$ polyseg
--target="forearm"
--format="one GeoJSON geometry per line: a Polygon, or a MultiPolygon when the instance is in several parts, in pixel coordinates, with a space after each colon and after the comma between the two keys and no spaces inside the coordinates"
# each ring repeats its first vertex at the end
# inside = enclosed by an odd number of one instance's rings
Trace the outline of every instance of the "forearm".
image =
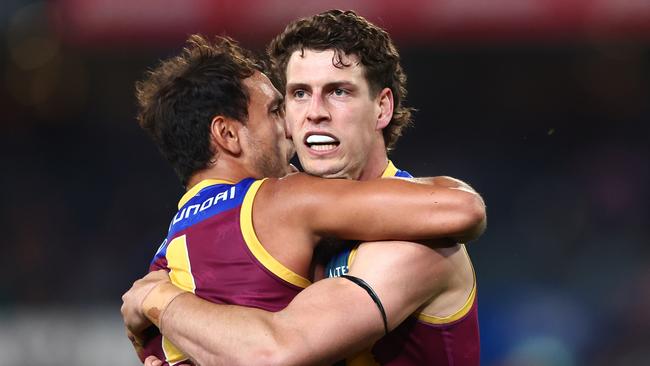
{"type": "Polygon", "coordinates": [[[276,364],[277,351],[280,347],[271,328],[271,320],[274,314],[257,309],[213,304],[188,293],[178,297],[172,301],[163,314],[161,328],[162,334],[199,365],[225,365],[276,364]]]}
{"type": "Polygon", "coordinates": [[[485,202],[481,196],[468,184],[458,179],[446,176],[437,176],[439,177],[421,178],[415,178],[415,180],[423,183],[464,191],[473,195],[469,203],[468,212],[472,212],[475,214],[470,214],[468,223],[462,231],[451,237],[455,243],[465,243],[477,239],[483,234],[487,225],[487,217],[486,213],[485,202]]]}
{"type": "MultiPolygon", "coordinates": [[[[304,290],[282,311],[275,313],[246,307],[210,303],[189,293],[177,296],[163,309],[158,324],[154,316],[152,321],[161,327],[162,334],[198,364],[209,365],[247,365],[254,364],[277,365],[299,365],[330,364],[348,355],[367,347],[382,336],[382,323],[374,304],[364,291],[353,284],[341,279],[329,279],[320,281],[304,290]]],[[[151,315],[150,309],[158,306],[148,305],[143,311],[151,315]]]]}
{"type": "Polygon", "coordinates": [[[447,176],[436,176],[438,177],[413,178],[412,180],[416,182],[465,192],[469,194],[465,207],[458,207],[459,212],[464,212],[464,217],[461,222],[459,231],[448,237],[455,242],[460,242],[465,243],[476,239],[482,235],[485,230],[487,224],[486,209],[483,198],[468,184],[460,180],[447,176]]]}

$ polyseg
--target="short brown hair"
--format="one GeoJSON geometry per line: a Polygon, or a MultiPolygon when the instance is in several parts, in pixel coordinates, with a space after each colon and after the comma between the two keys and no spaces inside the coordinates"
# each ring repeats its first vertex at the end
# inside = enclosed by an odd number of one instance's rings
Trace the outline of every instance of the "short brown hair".
{"type": "Polygon", "coordinates": [[[330,10],[314,16],[297,20],[289,24],[282,33],[273,39],[267,50],[274,64],[274,71],[278,86],[283,90],[286,84],[286,72],[288,61],[293,52],[311,49],[319,51],[333,49],[336,53],[333,63],[338,68],[349,66],[342,62],[341,54],[358,56],[365,69],[365,75],[372,93],[377,94],[384,88],[390,88],[394,97],[394,109],[391,121],[383,131],[385,143],[388,150],[392,149],[405,127],[411,124],[411,116],[413,109],[403,106],[406,95],[406,76],[400,64],[400,56],[388,33],[352,11],[330,10]]]}
{"type": "Polygon", "coordinates": [[[261,66],[253,60],[249,52],[239,47],[235,41],[226,37],[215,37],[212,42],[200,35],[191,35],[188,40],[181,54],[162,61],[155,69],[148,71],[144,79],[136,83],[136,93],[139,109],[137,118],[140,126],[150,135],[163,155],[171,164],[184,186],[196,171],[207,168],[215,153],[210,141],[210,125],[214,116],[221,115],[246,123],[248,115],[249,94],[241,81],[253,75],[256,70],[261,70],[261,66]]]}

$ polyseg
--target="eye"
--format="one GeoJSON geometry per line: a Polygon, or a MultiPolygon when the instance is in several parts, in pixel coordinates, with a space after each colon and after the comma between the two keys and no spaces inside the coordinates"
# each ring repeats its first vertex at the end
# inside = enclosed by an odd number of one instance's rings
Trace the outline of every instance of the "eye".
{"type": "Polygon", "coordinates": [[[270,111],[277,116],[283,117],[284,115],[284,106],[283,104],[279,104],[270,111]]]}
{"type": "Polygon", "coordinates": [[[337,88],[333,90],[333,94],[336,96],[344,96],[348,94],[348,93],[345,89],[339,88],[337,88]]]}
{"type": "Polygon", "coordinates": [[[293,97],[296,99],[301,99],[305,97],[306,95],[306,94],[305,90],[299,89],[298,89],[293,92],[293,97]]]}

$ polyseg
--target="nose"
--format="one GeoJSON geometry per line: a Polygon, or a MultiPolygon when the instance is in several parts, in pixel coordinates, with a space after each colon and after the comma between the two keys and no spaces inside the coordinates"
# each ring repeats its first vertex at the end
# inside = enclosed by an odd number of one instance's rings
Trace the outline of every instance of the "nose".
{"type": "Polygon", "coordinates": [[[324,103],[316,94],[311,99],[308,111],[306,116],[309,121],[315,123],[320,123],[330,118],[329,112],[324,103]]]}

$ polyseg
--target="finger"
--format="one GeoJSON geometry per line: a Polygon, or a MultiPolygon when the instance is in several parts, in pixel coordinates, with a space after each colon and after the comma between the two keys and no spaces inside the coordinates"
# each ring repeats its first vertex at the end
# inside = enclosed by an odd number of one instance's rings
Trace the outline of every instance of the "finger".
{"type": "Polygon", "coordinates": [[[146,277],[149,277],[153,279],[164,280],[169,280],[169,276],[167,271],[163,269],[155,271],[149,273],[146,277]]]}
{"type": "Polygon", "coordinates": [[[161,366],[163,362],[156,357],[152,355],[146,358],[144,364],[146,366],[161,366]]]}

